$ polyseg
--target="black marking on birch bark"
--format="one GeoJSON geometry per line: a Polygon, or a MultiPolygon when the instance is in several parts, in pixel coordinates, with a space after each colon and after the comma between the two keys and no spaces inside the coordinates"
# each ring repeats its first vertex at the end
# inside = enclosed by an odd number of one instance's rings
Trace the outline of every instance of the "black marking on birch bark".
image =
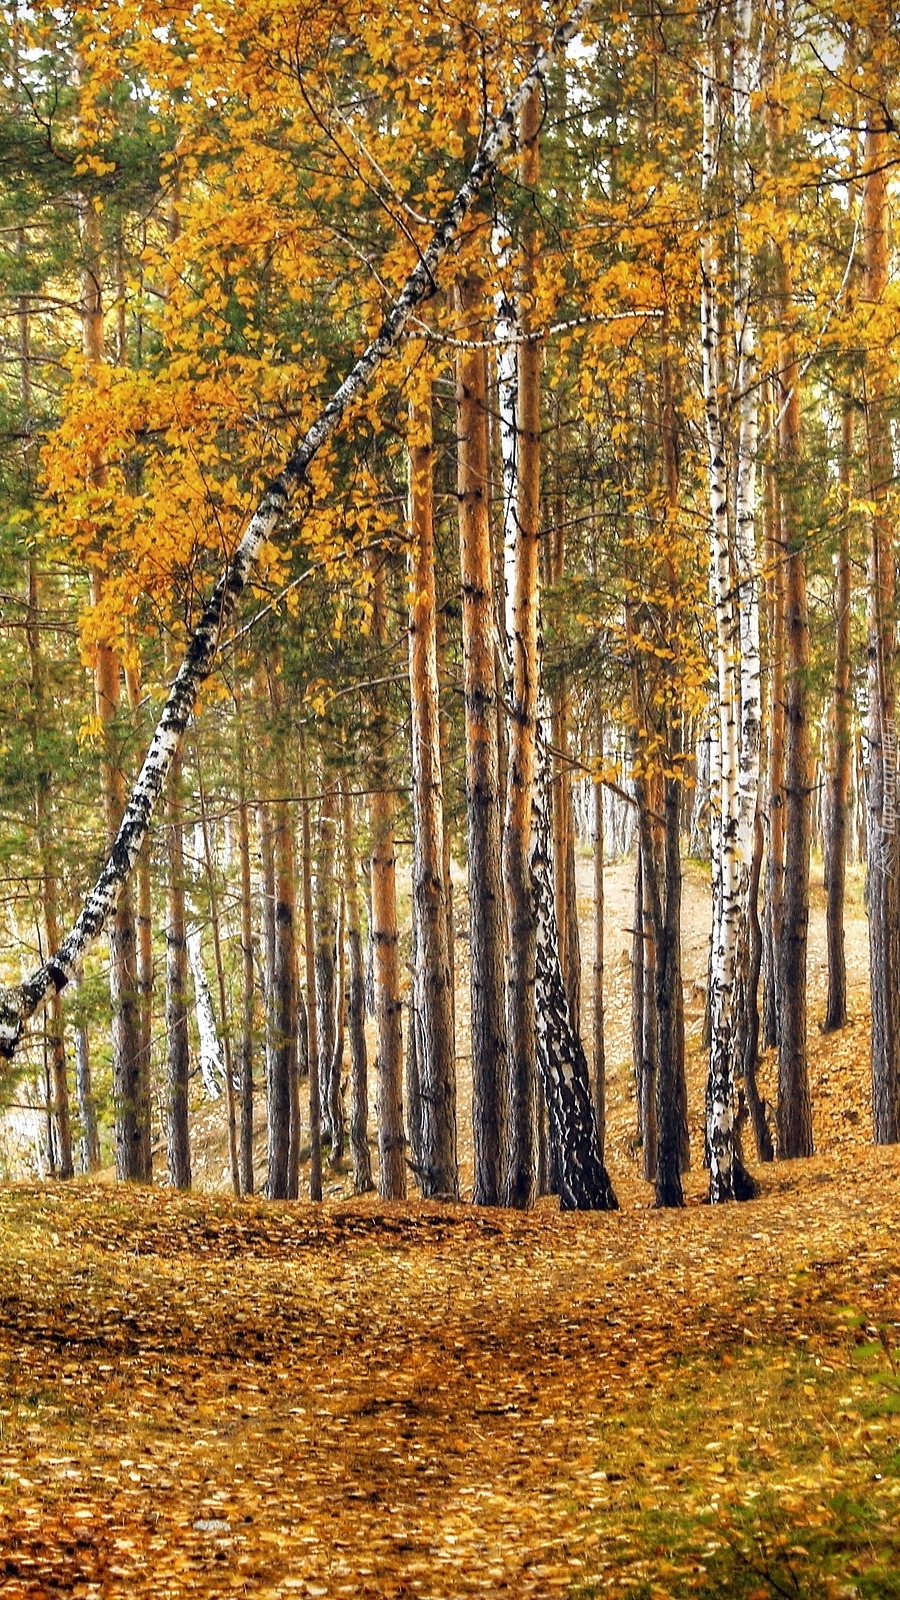
{"type": "Polygon", "coordinates": [[[579,1034],[573,1023],[559,958],[559,938],[552,881],[546,744],[539,735],[537,742],[537,771],[535,776],[531,868],[537,930],[535,980],[537,1055],[557,1153],[561,1210],[614,1210],[619,1206],[600,1152],[586,1054],[579,1034]]]}
{"type": "Polygon", "coordinates": [[[145,838],[175,752],[192,715],[200,687],[212,669],[222,632],[250,576],[261,548],[303,483],[312,460],[338,427],[352,401],[365,390],[379,366],[396,345],[411,314],[433,291],[438,267],[458,236],[460,226],[511,142],[520,109],[554,57],[572,40],[592,8],[593,0],[581,0],[568,20],[559,25],[491,126],[464,181],[429,240],[379,330],[263,494],[243,536],[215,586],[191,638],[132,792],[108,859],[69,934],[52,957],[18,985],[0,989],[0,1058],[12,1059],[26,1023],[51,993],[59,991],[73,974],[115,906],[145,838]]]}

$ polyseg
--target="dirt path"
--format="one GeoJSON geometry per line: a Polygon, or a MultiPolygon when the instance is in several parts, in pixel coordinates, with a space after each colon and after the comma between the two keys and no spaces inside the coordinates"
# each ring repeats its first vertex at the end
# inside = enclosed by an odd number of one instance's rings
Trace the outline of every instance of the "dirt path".
{"type": "MultiPolygon", "coordinates": [[[[767,1481],[802,1506],[823,1505],[823,1483],[872,1482],[875,1462],[851,1394],[841,1423],[832,1393],[851,1383],[857,1327],[900,1327],[899,1153],[881,1151],[845,1175],[824,1159],[772,1169],[758,1203],[712,1211],[695,1200],[678,1215],[648,1211],[643,1186],[625,1176],[619,1215],[563,1217],[546,1206],[528,1217],[431,1206],[310,1208],[82,1188],[15,1188],[0,1194],[0,1373],[0,1589],[5,1597],[216,1595],[424,1596],[682,1593],[639,1585],[674,1559],[667,1544],[648,1545],[647,1516],[742,1504],[767,1481]],[[772,1421],[772,1385],[797,1389],[789,1444],[770,1432],[772,1458],[739,1452],[772,1421]]],[[[875,1443],[896,1453],[897,1418],[888,1416],[875,1443]]],[[[699,1579],[694,1556],[676,1567],[686,1594],[699,1579]]],[[[875,1494],[900,1494],[900,1482],[881,1470],[875,1494]]]]}

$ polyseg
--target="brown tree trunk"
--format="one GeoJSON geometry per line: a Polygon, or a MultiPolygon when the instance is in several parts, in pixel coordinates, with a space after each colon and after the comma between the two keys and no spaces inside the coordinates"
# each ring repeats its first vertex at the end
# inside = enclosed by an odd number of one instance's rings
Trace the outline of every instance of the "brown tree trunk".
{"type": "MultiPolygon", "coordinates": [[[[900,855],[897,820],[896,622],[894,527],[888,497],[894,478],[890,390],[884,352],[880,348],[868,352],[865,374],[870,513],[868,573],[869,750],[867,883],[866,888],[870,949],[872,1084],[874,1138],[881,1145],[900,1141],[900,855]]],[[[873,318],[884,300],[889,283],[887,174],[893,148],[886,107],[886,31],[883,19],[870,27],[871,87],[865,142],[863,209],[865,270],[863,292],[873,318]]]]}
{"type": "Polygon", "coordinates": [[[174,1188],[187,1189],[191,1187],[191,1166],[188,1109],[189,1067],[189,1042],[187,997],[188,969],[183,807],[182,792],[183,758],[179,749],[172,764],[168,781],[166,966],[167,1106],[167,1159],[169,1182],[174,1188]]]}
{"type": "MultiPolygon", "coordinates": [[[[604,875],[605,853],[604,824],[604,800],[602,784],[599,780],[594,783],[593,874],[594,946],[592,974],[593,982],[593,1071],[592,1090],[598,1142],[601,1157],[605,1156],[606,1126],[606,1062],[605,1058],[604,949],[605,886],[604,875]]],[[[596,759],[602,770],[604,737],[602,712],[597,713],[597,748],[596,759]]]]}
{"type": "MultiPolygon", "coordinates": [[[[403,1068],[394,827],[396,806],[390,760],[391,730],[386,711],[379,699],[373,720],[374,751],[371,810],[372,845],[371,860],[371,891],[377,1045],[376,1064],[379,1165],[379,1194],[385,1199],[402,1199],[406,1197],[406,1176],[402,1084],[403,1068]]],[[[373,638],[384,649],[388,634],[385,565],[382,559],[373,569],[373,638]]]]}
{"type": "MultiPolygon", "coordinates": [[[[136,917],[135,921],[137,1000],[141,1047],[140,1060],[142,1160],[148,1182],[152,1172],[151,1135],[151,1064],[153,973],[151,869],[149,837],[144,843],[135,866],[135,887],[136,917]]],[[[134,720],[137,716],[141,699],[139,667],[134,665],[125,669],[125,681],[129,707],[134,720]]]]}
{"type": "Polygon", "coordinates": [[[280,752],[274,769],[278,795],[273,806],[275,886],[275,946],[272,1071],[270,1081],[270,1140],[271,1154],[267,1192],[270,1198],[296,1198],[298,1193],[300,1132],[298,1062],[297,975],[295,929],[295,876],[293,830],[289,803],[285,797],[288,791],[287,766],[280,752]]]}
{"type": "Polygon", "coordinates": [[[253,1137],[254,1089],[253,1069],[256,1015],[256,993],[254,969],[254,944],[252,914],[249,808],[246,793],[243,736],[239,731],[240,791],[238,809],[238,841],[241,889],[241,967],[242,981],[241,1030],[238,1060],[238,1075],[240,1087],[240,1186],[243,1196],[253,1195],[255,1189],[253,1137]]]}
{"type": "Polygon", "coordinates": [[[323,1196],[321,1098],[315,968],[315,922],[313,888],[311,806],[309,791],[310,782],[305,740],[301,734],[300,751],[300,770],[303,798],[301,808],[305,978],[306,983],[307,1060],[309,1076],[310,1167],[310,1200],[320,1202],[323,1196]]]}
{"type": "Polygon", "coordinates": [[[850,639],[851,603],[850,514],[854,436],[854,411],[852,398],[846,399],[843,410],[840,474],[842,503],[836,573],[836,631],[832,710],[832,758],[828,778],[827,816],[824,856],[826,900],[826,936],[828,971],[828,989],[823,1031],[828,1032],[845,1027],[847,1020],[847,983],[844,941],[844,916],[849,800],[853,756],[850,639]]]}
{"type": "MultiPolygon", "coordinates": [[[[121,1180],[147,1181],[144,1097],[141,1075],[141,1033],[137,983],[135,918],[131,887],[126,883],[109,926],[113,1062],[113,1091],[116,1125],[116,1172],[121,1180]]],[[[96,713],[103,728],[101,786],[107,837],[111,844],[118,832],[125,808],[126,784],[114,725],[120,697],[120,663],[116,650],[101,640],[94,649],[94,685],[96,713]]],[[[102,244],[98,209],[94,199],[81,199],[81,226],[84,263],[82,290],[82,350],[89,366],[98,367],[104,361],[102,282],[102,244]]],[[[89,488],[102,489],[107,472],[101,454],[95,454],[89,473],[89,488]]],[[[102,601],[103,577],[97,568],[91,574],[91,602],[96,607],[102,601]]]]}
{"type": "Polygon", "coordinates": [[[365,980],[352,799],[346,781],[342,788],[343,858],[344,893],[349,964],[347,1001],[347,1017],[350,1051],[350,1082],[351,1096],[349,1126],[349,1144],[353,1163],[354,1191],[358,1194],[371,1191],[374,1187],[368,1138],[368,1066],[365,1030],[365,980]]]}
{"type": "MultiPolygon", "coordinates": [[[[91,1174],[100,1169],[101,1157],[96,1105],[93,1093],[89,1035],[86,1023],[82,1020],[76,1020],[74,1028],[74,1040],[76,1100],[80,1125],[80,1167],[85,1174],[91,1174]]],[[[76,991],[81,987],[82,977],[78,974],[75,980],[76,991]]]]}
{"type": "Polygon", "coordinates": [[[320,1092],[324,1136],[329,1142],[329,1167],[338,1169],[344,1153],[344,1116],[337,1049],[337,922],[336,837],[337,791],[333,782],[323,777],[324,790],[319,815],[317,862],[315,896],[315,978],[317,1013],[317,1032],[320,1068],[320,1092]]]}
{"type": "MultiPolygon", "coordinates": [[[[489,511],[489,446],[488,373],[485,349],[463,349],[457,357],[458,481],[466,733],[466,796],[468,827],[468,884],[470,921],[472,1108],[474,1155],[473,1203],[496,1206],[501,1194],[501,1107],[508,1095],[504,1001],[504,933],[501,865],[501,830],[491,529],[489,511]]],[[[484,336],[482,284],[473,276],[459,280],[456,303],[462,320],[462,336],[478,343],[484,336]]]]}
{"type": "Polygon", "coordinates": [[[778,1045],[779,988],[778,953],[780,947],[785,870],[784,845],[785,699],[786,623],[785,569],[778,490],[774,468],[770,464],[765,473],[766,566],[768,571],[769,703],[767,779],[766,783],[768,828],[763,929],[763,1041],[765,1049],[778,1045]]]}
{"type": "Polygon", "coordinates": [[[419,1176],[423,1197],[458,1197],[454,1020],[448,930],[437,666],[433,506],[433,442],[430,388],[421,401],[413,404],[410,415],[410,552],[412,591],[409,622],[409,661],[411,705],[414,835],[413,894],[417,933],[414,994],[420,1029],[419,1079],[422,1115],[419,1176]]]}
{"type": "Polygon", "coordinates": [[[793,330],[793,282],[788,246],[777,245],[776,256],[780,301],[786,330],[780,338],[780,436],[779,475],[781,479],[782,546],[785,571],[785,645],[784,882],[778,954],[778,1080],[777,1143],[779,1159],[808,1156],[813,1153],[812,1117],[807,1061],[807,955],[809,908],[811,765],[807,679],[810,659],[809,626],[806,587],[805,538],[799,511],[800,434],[799,369],[793,330]]]}

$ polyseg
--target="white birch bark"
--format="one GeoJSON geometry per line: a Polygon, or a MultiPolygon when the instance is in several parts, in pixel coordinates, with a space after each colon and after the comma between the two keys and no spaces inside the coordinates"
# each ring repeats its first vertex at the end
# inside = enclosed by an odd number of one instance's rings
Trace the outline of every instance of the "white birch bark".
{"type": "MultiPolygon", "coordinates": [[[[746,1196],[747,1184],[735,1143],[736,1005],[740,950],[746,945],[750,867],[759,770],[759,674],[758,575],[755,546],[755,503],[757,431],[756,356],[750,297],[750,264],[742,236],[743,207],[738,204],[735,220],[735,382],[738,399],[733,540],[730,514],[727,442],[723,413],[724,375],[720,334],[721,272],[713,190],[720,175],[722,107],[715,43],[717,7],[703,10],[700,70],[703,115],[702,186],[707,225],[701,248],[701,339],[710,500],[710,588],[715,617],[717,710],[712,759],[713,932],[710,967],[710,1056],[707,1095],[707,1154],[710,1170],[710,1197],[713,1202],[746,1196]]],[[[753,12],[748,0],[737,7],[734,47],[734,132],[739,147],[734,177],[738,194],[749,179],[749,30],[753,12]]]]}
{"type": "MultiPolygon", "coordinates": [[[[514,601],[517,529],[518,440],[517,435],[518,375],[518,348],[522,330],[514,291],[511,287],[500,291],[496,299],[495,331],[496,345],[497,400],[501,469],[504,598],[502,654],[506,678],[510,676],[515,634],[514,601]]],[[[509,269],[511,254],[508,236],[502,224],[493,230],[492,245],[501,275],[509,269]]]]}
{"type": "Polygon", "coordinates": [[[19,984],[0,990],[0,1058],[13,1057],[26,1023],[53,991],[59,992],[72,977],[118,901],[147,833],[174,755],[194,710],[199,689],[213,667],[223,633],[264,545],[307,480],[309,466],[394,348],[414,310],[433,293],[439,268],[459,235],[461,225],[489,180],[510,143],[521,110],[550,65],[576,35],[592,7],[592,0],[581,0],[567,20],[559,24],[497,116],[489,124],[467,176],[419,254],[416,263],[378,331],[263,494],[240,541],[211,594],[174,681],[107,860],[72,929],[52,956],[19,984]]]}

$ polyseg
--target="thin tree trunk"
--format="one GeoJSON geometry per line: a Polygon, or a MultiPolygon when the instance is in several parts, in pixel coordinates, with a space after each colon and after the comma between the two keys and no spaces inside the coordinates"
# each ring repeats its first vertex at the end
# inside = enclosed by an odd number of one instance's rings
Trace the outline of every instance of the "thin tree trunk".
{"type": "MultiPolygon", "coordinates": [[[[530,865],[539,679],[540,403],[540,343],[531,333],[530,307],[518,353],[516,435],[517,439],[515,545],[507,628],[512,667],[506,812],[501,850],[508,934],[507,995],[508,1105],[506,1109],[503,1196],[506,1205],[521,1208],[532,1205],[535,1195],[536,1123],[536,1045],[535,1002],[536,926],[530,865]]],[[[519,181],[527,194],[537,181],[541,99],[537,86],[522,108],[519,124],[519,181]]],[[[537,243],[532,226],[525,229],[521,281],[527,291],[533,286],[537,243]]]]}
{"type": "Polygon", "coordinates": [[[365,978],[362,943],[358,876],[354,838],[353,808],[349,787],[345,781],[342,790],[343,852],[344,893],[349,967],[347,1003],[347,1016],[350,1051],[350,1093],[349,1144],[353,1163],[354,1191],[359,1194],[371,1191],[374,1187],[368,1138],[368,1064],[365,1031],[365,978]]]}
{"type": "MultiPolygon", "coordinates": [[[[141,1064],[142,1045],[137,987],[135,921],[131,889],[124,885],[109,928],[113,1063],[113,1092],[116,1122],[116,1171],[120,1180],[147,1181],[141,1064]]],[[[125,811],[126,783],[119,756],[114,725],[120,697],[120,664],[116,651],[102,640],[95,645],[94,664],[95,707],[103,732],[101,786],[107,838],[111,845],[118,833],[125,811]]],[[[82,348],[88,366],[97,370],[104,361],[103,305],[101,293],[102,245],[98,207],[92,198],[82,198],[80,209],[81,232],[85,261],[82,290],[82,348]]],[[[101,453],[96,452],[89,473],[90,489],[102,489],[107,474],[101,453]]],[[[91,602],[96,607],[102,603],[103,575],[96,568],[91,575],[91,602]]]]}
{"type": "Polygon", "coordinates": [[[220,1013],[226,1096],[227,1136],[232,1187],[235,1196],[240,1199],[241,1191],[234,1086],[234,1068],[231,1044],[231,1030],[227,989],[221,943],[219,914],[205,793],[198,751],[196,761],[200,815],[200,826],[213,947],[220,1013]]]}
{"type": "MultiPolygon", "coordinates": [[[[598,1142],[601,1157],[605,1156],[606,1128],[606,1071],[605,1048],[604,967],[605,956],[604,943],[605,892],[604,869],[604,798],[600,778],[594,782],[593,875],[594,899],[594,948],[592,974],[593,982],[593,1099],[598,1142]]],[[[602,770],[604,758],[604,727],[602,713],[597,711],[597,762],[602,770]]]]}
{"type": "Polygon", "coordinates": [[[768,631],[769,641],[769,692],[767,798],[768,837],[766,859],[764,942],[764,1001],[763,1042],[767,1049],[778,1045],[779,991],[778,951],[780,947],[784,889],[785,859],[784,828],[786,614],[785,568],[779,499],[774,466],[766,468],[766,562],[769,573],[768,631]]]}
{"type": "MultiPolygon", "coordinates": [[[[96,1104],[93,1091],[88,1028],[84,1021],[76,1020],[74,1028],[75,1083],[80,1133],[80,1164],[82,1172],[89,1175],[99,1170],[101,1163],[101,1154],[97,1118],[96,1104]]],[[[80,974],[75,979],[75,989],[79,989],[83,980],[80,974]]]]}
{"type": "MultiPolygon", "coordinates": [[[[137,1001],[140,1036],[140,1060],[139,1065],[141,1108],[142,1161],[147,1182],[152,1174],[151,1132],[151,1064],[153,979],[151,863],[149,836],[145,841],[135,865],[135,888],[136,916],[135,920],[137,1001]]],[[[124,675],[129,706],[133,719],[137,718],[141,700],[139,668],[135,665],[126,668],[124,675]]]]}
{"type": "MultiPolygon", "coordinates": [[[[373,720],[374,750],[371,809],[372,846],[371,857],[372,933],[377,1042],[376,1063],[377,1099],[376,1104],[379,1156],[379,1193],[385,1199],[403,1199],[406,1195],[406,1176],[402,1084],[403,1065],[394,825],[396,808],[390,760],[391,728],[383,703],[377,703],[373,720]]],[[[385,564],[381,559],[374,568],[372,592],[373,612],[372,624],[375,643],[384,650],[388,636],[385,564]]]]}
{"type": "Polygon", "coordinates": [[[417,1155],[422,1196],[458,1198],[454,1021],[448,931],[437,665],[435,570],[434,566],[432,401],[430,390],[411,407],[409,453],[410,475],[410,550],[412,589],[409,630],[414,830],[413,895],[417,930],[414,993],[420,1028],[419,1078],[422,1114],[421,1145],[417,1155]]]}
{"type": "MultiPolygon", "coordinates": [[[[807,693],[810,654],[804,540],[797,501],[798,491],[800,414],[799,395],[800,374],[793,335],[790,331],[780,342],[780,381],[784,395],[779,411],[781,417],[780,460],[785,477],[782,499],[782,532],[785,566],[786,641],[785,684],[785,858],[784,889],[778,954],[780,987],[779,992],[777,1145],[780,1160],[813,1154],[812,1118],[807,1059],[807,960],[809,893],[811,767],[807,693]]],[[[793,285],[789,258],[783,248],[776,249],[782,315],[790,327],[793,311],[793,285]]]]}
{"type": "Polygon", "coordinates": [[[254,969],[254,943],[252,914],[249,806],[246,796],[243,736],[239,723],[240,794],[238,808],[238,838],[241,890],[241,961],[242,985],[241,1030],[238,1063],[240,1091],[240,1187],[243,1195],[251,1196],[255,1189],[253,1150],[254,1081],[253,1074],[256,1013],[256,993],[254,969]]]}
{"type": "MultiPolygon", "coordinates": [[[[508,1095],[504,998],[504,938],[494,612],[489,487],[488,377],[486,351],[476,348],[461,351],[457,358],[458,480],[466,732],[466,796],[468,827],[468,885],[470,917],[472,1104],[474,1159],[473,1203],[496,1206],[501,1194],[501,1107],[508,1095]]],[[[472,276],[459,280],[456,302],[463,322],[462,336],[478,343],[483,338],[482,285],[472,276]]]]}
{"type": "Polygon", "coordinates": [[[303,798],[301,806],[303,897],[304,920],[304,949],[306,988],[307,1050],[309,1079],[310,1163],[310,1200],[320,1202],[323,1197],[321,1093],[320,1080],[315,965],[315,920],[313,890],[311,805],[309,794],[309,773],[305,740],[301,734],[300,749],[300,770],[303,798]]]}
{"type": "MultiPolygon", "coordinates": [[[[865,371],[870,513],[868,573],[869,752],[867,881],[866,886],[870,950],[873,1133],[877,1144],[900,1141],[900,837],[897,824],[896,621],[894,526],[888,499],[895,473],[891,429],[891,401],[884,352],[869,351],[865,371]]],[[[870,25],[872,76],[866,131],[863,206],[865,278],[863,295],[873,310],[881,306],[889,285],[887,172],[892,148],[886,105],[886,30],[883,18],[870,25]]]]}
{"type": "Polygon", "coordinates": [[[329,1142],[329,1166],[334,1170],[338,1169],[344,1153],[344,1116],[336,1047],[337,906],[336,849],[337,791],[333,782],[323,779],[324,789],[319,818],[315,903],[315,976],[320,1074],[320,1093],[325,1137],[329,1142]]]}
{"type": "Polygon", "coordinates": [[[836,634],[832,708],[833,722],[833,753],[828,779],[827,821],[825,837],[826,938],[828,969],[828,989],[823,1031],[828,1032],[843,1028],[847,1021],[847,982],[844,937],[844,907],[847,853],[848,815],[853,753],[850,636],[851,606],[850,516],[854,438],[854,410],[852,398],[846,399],[843,410],[840,473],[842,504],[836,574],[836,634]]]}
{"type": "Polygon", "coordinates": [[[166,969],[167,1101],[167,1159],[169,1183],[180,1190],[192,1186],[188,1111],[189,1049],[187,994],[188,969],[182,780],[183,758],[179,749],[171,766],[168,783],[166,969]]]}

